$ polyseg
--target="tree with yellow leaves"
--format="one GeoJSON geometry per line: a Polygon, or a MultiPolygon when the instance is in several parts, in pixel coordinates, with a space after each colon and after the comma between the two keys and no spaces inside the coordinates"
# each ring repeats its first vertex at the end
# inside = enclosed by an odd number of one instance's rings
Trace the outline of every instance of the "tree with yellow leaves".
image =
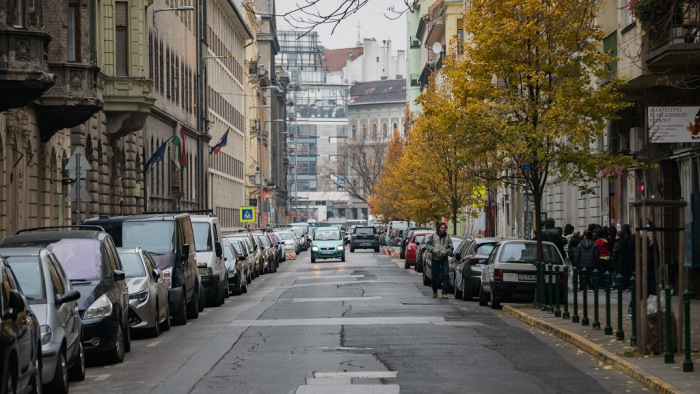
{"type": "Polygon", "coordinates": [[[386,157],[378,180],[375,184],[372,193],[368,198],[367,202],[375,216],[381,216],[386,221],[407,218],[406,213],[401,211],[400,204],[397,203],[400,197],[400,187],[397,176],[399,159],[403,156],[403,140],[397,130],[394,130],[393,138],[388,145],[386,157]]]}

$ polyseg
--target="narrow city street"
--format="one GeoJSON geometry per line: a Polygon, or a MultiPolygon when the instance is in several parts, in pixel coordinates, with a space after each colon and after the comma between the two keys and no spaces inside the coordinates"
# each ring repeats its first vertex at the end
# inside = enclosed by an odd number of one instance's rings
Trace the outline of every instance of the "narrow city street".
{"type": "Polygon", "coordinates": [[[121,365],[90,365],[85,382],[71,383],[71,391],[79,393],[117,392],[194,393],[331,393],[519,392],[523,393],[562,392],[605,392],[642,391],[642,386],[553,337],[537,332],[496,310],[455,299],[431,299],[431,288],[423,286],[419,273],[399,267],[400,260],[368,251],[347,254],[347,262],[325,261],[310,264],[309,252],[303,252],[298,259],[284,262],[277,273],[264,275],[253,281],[247,294],[227,299],[222,307],[207,309],[184,327],[177,326],[155,338],[134,338],[131,351],[121,365]]]}

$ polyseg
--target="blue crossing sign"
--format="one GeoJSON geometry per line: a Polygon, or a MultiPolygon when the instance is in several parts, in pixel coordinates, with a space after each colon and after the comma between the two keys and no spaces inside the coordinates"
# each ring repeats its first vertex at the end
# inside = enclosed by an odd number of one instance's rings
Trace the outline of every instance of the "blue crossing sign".
{"type": "Polygon", "coordinates": [[[240,218],[240,222],[254,222],[255,220],[255,207],[249,206],[247,207],[240,207],[239,210],[240,218]]]}

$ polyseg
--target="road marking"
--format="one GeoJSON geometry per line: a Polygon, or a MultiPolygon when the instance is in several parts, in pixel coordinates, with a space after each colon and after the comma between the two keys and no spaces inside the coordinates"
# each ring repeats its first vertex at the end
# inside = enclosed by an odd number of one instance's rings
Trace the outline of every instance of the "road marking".
{"type": "Polygon", "coordinates": [[[154,341],[150,343],[146,346],[149,347],[154,347],[161,343],[161,341],[154,341]]]}
{"type": "Polygon", "coordinates": [[[364,275],[354,275],[350,274],[352,275],[305,275],[297,277],[298,280],[322,279],[331,279],[352,278],[362,278],[366,276],[364,275]]]}
{"type": "Polygon", "coordinates": [[[398,371],[356,371],[352,372],[313,372],[314,377],[319,378],[339,378],[343,377],[352,378],[369,379],[392,378],[396,378],[398,374],[398,371]]]}
{"type": "MultiPolygon", "coordinates": [[[[381,299],[381,296],[370,296],[366,297],[338,297],[316,298],[295,298],[291,299],[293,303],[302,302],[312,302],[345,301],[360,301],[381,299]]],[[[284,298],[279,300],[285,300],[284,298]]]]}
{"type": "Polygon", "coordinates": [[[302,326],[325,325],[395,325],[418,324],[446,325],[465,326],[484,326],[479,322],[451,321],[446,323],[443,317],[361,317],[359,318],[322,318],[300,319],[257,320],[237,320],[232,322],[229,326],[236,327],[262,327],[285,326],[302,326]]]}
{"type": "Polygon", "coordinates": [[[369,384],[363,382],[353,385],[351,379],[370,379],[397,378],[398,371],[354,371],[352,372],[313,372],[313,378],[306,378],[306,385],[297,386],[296,394],[323,394],[331,392],[345,394],[398,394],[401,387],[397,384],[369,384]]]}
{"type": "Polygon", "coordinates": [[[112,375],[110,374],[100,374],[102,375],[98,375],[94,380],[95,381],[103,381],[110,377],[112,375]]]}

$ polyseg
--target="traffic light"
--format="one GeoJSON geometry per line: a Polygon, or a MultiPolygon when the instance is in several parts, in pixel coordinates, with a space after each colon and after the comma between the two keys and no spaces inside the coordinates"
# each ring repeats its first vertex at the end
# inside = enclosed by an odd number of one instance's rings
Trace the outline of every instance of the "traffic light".
{"type": "Polygon", "coordinates": [[[643,183],[641,183],[639,189],[641,195],[644,196],[645,192],[645,184],[643,183]]]}

